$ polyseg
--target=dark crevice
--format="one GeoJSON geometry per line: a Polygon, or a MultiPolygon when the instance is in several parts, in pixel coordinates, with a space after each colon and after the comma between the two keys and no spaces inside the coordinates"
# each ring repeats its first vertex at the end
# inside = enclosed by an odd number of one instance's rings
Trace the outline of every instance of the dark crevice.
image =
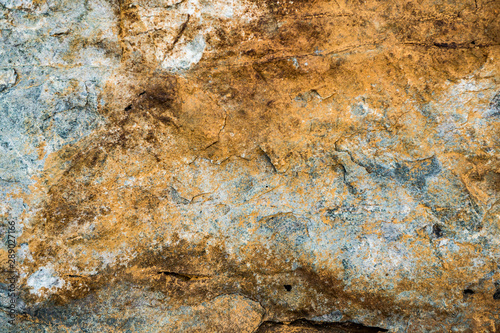
{"type": "Polygon", "coordinates": [[[287,291],[291,291],[292,290],[292,286],[290,285],[284,285],[285,290],[287,291]]]}
{"type": "Polygon", "coordinates": [[[186,20],[181,26],[178,33],[175,38],[167,54],[173,50],[180,39],[186,28],[189,22],[190,18],[190,14],[187,14],[187,18],[186,20]]]}
{"type": "Polygon", "coordinates": [[[427,47],[427,48],[434,47],[442,49],[456,50],[461,49],[466,49],[485,48],[497,46],[499,45],[497,43],[483,44],[479,44],[475,41],[465,43],[447,42],[436,42],[432,43],[413,42],[409,41],[404,43],[405,45],[409,45],[427,47]]]}
{"type": "Polygon", "coordinates": [[[339,166],[342,172],[343,177],[343,181],[347,187],[349,193],[355,195],[357,192],[355,188],[352,185],[347,179],[347,171],[345,167],[342,163],[339,163],[339,166]]]}
{"type": "Polygon", "coordinates": [[[200,275],[186,274],[174,272],[166,271],[160,271],[156,273],[158,274],[174,277],[178,279],[183,281],[187,281],[203,279],[209,278],[209,276],[200,275]]]}
{"type": "Polygon", "coordinates": [[[372,173],[372,169],[368,168],[366,164],[359,161],[353,157],[352,153],[348,150],[341,149],[336,142],[335,145],[335,149],[333,149],[337,152],[347,153],[351,161],[360,167],[364,169],[368,173],[372,173]]]}
{"type": "Polygon", "coordinates": [[[457,43],[453,42],[447,43],[445,42],[441,43],[435,42],[434,45],[435,47],[449,49],[469,49],[476,48],[497,46],[497,44],[478,44],[474,41],[469,42],[471,43],[457,43]]]}
{"type": "Polygon", "coordinates": [[[69,274],[66,275],[66,277],[73,278],[91,278],[99,274],[100,273],[94,273],[96,274],[86,275],[69,274]]]}
{"type": "Polygon", "coordinates": [[[453,42],[449,43],[439,43],[435,42],[434,45],[435,46],[440,48],[455,49],[459,47],[456,43],[453,42]]]}
{"type": "Polygon", "coordinates": [[[463,293],[466,297],[467,295],[471,295],[475,294],[474,290],[473,290],[469,288],[463,290],[463,293]]]}
{"type": "Polygon", "coordinates": [[[259,148],[265,160],[270,166],[274,172],[277,172],[277,170],[274,164],[273,164],[271,159],[269,155],[259,146],[259,148]]]}
{"type": "Polygon", "coordinates": [[[202,149],[202,150],[206,150],[215,145],[220,141],[218,140],[217,140],[213,142],[209,144],[209,145],[202,149]]]}
{"type": "Polygon", "coordinates": [[[317,322],[305,319],[300,319],[289,323],[270,321],[265,321],[261,324],[256,333],[274,332],[276,328],[286,328],[297,332],[300,329],[307,329],[307,332],[314,330],[321,332],[332,332],[339,333],[337,332],[354,333],[366,333],[387,332],[388,330],[383,328],[366,326],[350,322],[340,322],[336,323],[326,322],[317,322]]]}
{"type": "Polygon", "coordinates": [[[434,224],[433,226],[433,230],[432,232],[436,238],[440,238],[443,237],[443,231],[439,225],[438,224],[434,224]]]}
{"type": "Polygon", "coordinates": [[[497,289],[493,296],[493,299],[496,300],[500,300],[500,288],[498,291],[497,289]]]}
{"type": "Polygon", "coordinates": [[[0,181],[2,181],[8,183],[20,183],[20,181],[14,180],[9,180],[1,178],[0,177],[0,181]]]}

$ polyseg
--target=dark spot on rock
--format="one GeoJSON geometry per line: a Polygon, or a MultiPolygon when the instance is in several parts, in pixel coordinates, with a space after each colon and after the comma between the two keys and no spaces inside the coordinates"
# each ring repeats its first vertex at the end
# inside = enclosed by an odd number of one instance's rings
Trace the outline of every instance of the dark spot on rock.
{"type": "Polygon", "coordinates": [[[443,231],[439,225],[438,224],[434,224],[436,225],[433,225],[433,233],[437,239],[438,238],[439,238],[443,236],[443,231]]]}
{"type": "Polygon", "coordinates": [[[160,86],[155,88],[152,92],[146,95],[149,99],[156,102],[165,104],[170,105],[170,103],[174,100],[174,96],[175,92],[170,90],[165,87],[160,86]]]}
{"type": "Polygon", "coordinates": [[[347,259],[342,259],[342,265],[344,270],[344,274],[349,274],[348,271],[354,268],[353,264],[347,259]]]}
{"type": "Polygon", "coordinates": [[[290,285],[284,285],[284,287],[286,290],[287,291],[291,291],[292,290],[292,286],[290,285]]]}
{"type": "Polygon", "coordinates": [[[444,21],[440,20],[438,20],[434,22],[435,26],[437,27],[441,27],[445,25],[444,21]]]}
{"type": "Polygon", "coordinates": [[[500,300],[500,290],[498,290],[494,293],[493,298],[495,300],[500,300]]]}
{"type": "Polygon", "coordinates": [[[242,52],[243,55],[252,56],[258,55],[257,54],[257,52],[253,49],[248,49],[250,50],[246,50],[242,52]]]}
{"type": "Polygon", "coordinates": [[[466,296],[475,294],[474,290],[468,288],[463,290],[463,295],[466,296]]]}
{"type": "Polygon", "coordinates": [[[146,92],[147,91],[143,91],[137,96],[141,96],[145,94],[146,92]]]}
{"type": "Polygon", "coordinates": [[[152,143],[156,143],[157,141],[157,139],[153,131],[149,131],[144,138],[147,142],[152,143]]]}
{"type": "Polygon", "coordinates": [[[434,46],[441,48],[451,49],[455,49],[459,46],[454,42],[448,43],[436,43],[438,42],[434,43],[434,46]]]}
{"type": "Polygon", "coordinates": [[[132,105],[128,105],[127,108],[126,106],[124,110],[126,111],[130,111],[132,109],[132,105]]]}

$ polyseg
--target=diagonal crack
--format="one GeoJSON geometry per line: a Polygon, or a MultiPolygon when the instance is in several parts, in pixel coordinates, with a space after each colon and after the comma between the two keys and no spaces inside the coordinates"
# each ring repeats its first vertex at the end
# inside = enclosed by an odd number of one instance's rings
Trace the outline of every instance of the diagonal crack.
{"type": "Polygon", "coordinates": [[[164,56],[162,60],[162,64],[164,62],[168,54],[172,52],[178,42],[182,36],[189,22],[191,15],[189,14],[187,14],[187,18],[181,25],[179,29],[179,31],[174,39],[173,43],[172,44],[168,50],[166,51],[164,56]]]}
{"type": "Polygon", "coordinates": [[[179,280],[187,282],[188,281],[209,279],[211,276],[192,274],[182,273],[167,271],[158,271],[157,274],[161,274],[161,275],[174,277],[178,279],[179,280]]]}

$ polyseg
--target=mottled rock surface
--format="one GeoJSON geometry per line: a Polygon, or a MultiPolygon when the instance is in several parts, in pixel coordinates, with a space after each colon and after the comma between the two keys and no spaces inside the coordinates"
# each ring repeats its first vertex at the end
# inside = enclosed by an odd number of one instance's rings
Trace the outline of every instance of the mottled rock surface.
{"type": "Polygon", "coordinates": [[[0,202],[2,246],[0,250],[0,331],[9,332],[500,332],[500,2],[496,0],[417,1],[325,0],[0,0],[0,202]],[[16,275],[14,304],[9,294],[11,270],[16,275]],[[8,240],[16,236],[16,245],[9,254],[8,240]]]}

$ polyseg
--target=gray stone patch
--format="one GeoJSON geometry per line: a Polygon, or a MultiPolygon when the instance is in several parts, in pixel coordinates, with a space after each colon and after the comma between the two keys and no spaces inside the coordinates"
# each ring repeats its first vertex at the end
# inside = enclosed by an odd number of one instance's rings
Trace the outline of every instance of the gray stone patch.
{"type": "Polygon", "coordinates": [[[314,317],[310,319],[311,321],[322,322],[338,322],[342,320],[343,316],[341,312],[337,310],[336,310],[327,314],[319,316],[314,317]]]}
{"type": "Polygon", "coordinates": [[[438,160],[434,155],[433,157],[426,159],[414,161],[403,161],[396,164],[396,168],[394,172],[397,179],[405,183],[408,183],[415,186],[419,188],[423,188],[426,184],[426,178],[439,174],[441,168],[438,160]]]}
{"type": "Polygon", "coordinates": [[[303,244],[308,237],[308,234],[306,222],[302,219],[296,217],[292,214],[288,213],[281,213],[273,216],[262,218],[260,222],[262,226],[258,232],[268,236],[271,234],[283,240],[291,245],[299,246],[303,244]]]}
{"type": "Polygon", "coordinates": [[[2,92],[10,88],[16,83],[17,79],[17,74],[15,70],[13,69],[0,69],[0,92],[2,92]]]}
{"type": "Polygon", "coordinates": [[[486,118],[496,117],[500,117],[500,91],[495,94],[490,103],[490,105],[488,109],[484,114],[483,117],[486,118]]]}

